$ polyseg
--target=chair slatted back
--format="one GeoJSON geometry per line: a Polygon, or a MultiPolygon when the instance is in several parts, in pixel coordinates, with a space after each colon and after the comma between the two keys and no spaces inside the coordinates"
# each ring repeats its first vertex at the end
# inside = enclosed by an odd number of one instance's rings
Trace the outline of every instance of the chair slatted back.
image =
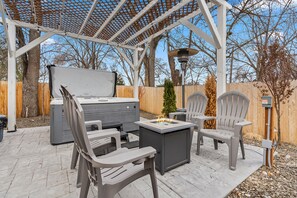
{"type": "Polygon", "coordinates": [[[75,96],[73,96],[73,102],[75,109],[75,111],[74,116],[76,121],[78,132],[79,138],[82,142],[83,146],[83,148],[81,148],[81,152],[85,160],[89,179],[95,185],[100,184],[101,187],[102,185],[102,178],[100,170],[94,168],[92,164],[92,158],[96,158],[96,156],[90,144],[90,142],[87,136],[87,130],[85,124],[84,112],[80,104],[75,96]]]}
{"type": "MultiPolygon", "coordinates": [[[[86,127],[85,126],[84,115],[83,110],[80,104],[75,96],[71,94],[70,93],[64,86],[61,86],[61,91],[63,94],[64,114],[71,130],[74,138],[75,144],[77,144],[79,148],[80,149],[87,154],[88,150],[88,146],[91,148],[91,146],[86,144],[90,143],[88,142],[90,141],[85,141],[85,137],[88,140],[86,127]],[[84,130],[81,129],[84,128],[84,130]]],[[[93,152],[92,148],[91,151],[92,152],[93,152]]]]}
{"type": "Polygon", "coordinates": [[[193,116],[204,115],[208,99],[207,98],[203,93],[198,92],[189,96],[187,102],[187,106],[186,119],[187,121],[191,121],[193,116]]]}
{"type": "Polygon", "coordinates": [[[234,129],[234,125],[239,122],[244,120],[247,114],[248,109],[249,105],[249,99],[244,95],[237,91],[232,91],[224,94],[219,97],[217,101],[218,110],[216,123],[217,127],[217,129],[232,130],[234,129]]]}
{"type": "Polygon", "coordinates": [[[61,87],[60,91],[63,99],[63,103],[64,115],[67,122],[70,128],[74,139],[74,143],[77,144],[79,140],[78,139],[77,133],[75,131],[73,120],[71,117],[71,112],[73,111],[71,101],[71,95],[66,88],[67,87],[62,86],[61,87]]]}

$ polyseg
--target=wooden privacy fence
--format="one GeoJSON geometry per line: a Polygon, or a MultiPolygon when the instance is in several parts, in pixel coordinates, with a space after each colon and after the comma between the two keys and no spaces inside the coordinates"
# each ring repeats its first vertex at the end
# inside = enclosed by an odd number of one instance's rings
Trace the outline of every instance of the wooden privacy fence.
{"type": "MultiPolygon", "coordinates": [[[[39,83],[38,90],[39,105],[38,103],[39,110],[39,114],[41,115],[46,114],[44,115],[49,115],[50,109],[50,96],[49,85],[46,83],[39,83]]],[[[8,91],[7,82],[5,81],[0,81],[0,114],[1,114],[7,115],[8,96],[7,91],[8,91]]],[[[17,117],[21,117],[22,109],[22,82],[17,82],[16,87],[16,106],[17,104],[16,111],[16,115],[17,117]]]]}
{"type": "MultiPolygon", "coordinates": [[[[238,90],[247,96],[250,100],[250,105],[247,117],[247,120],[252,121],[253,125],[245,128],[244,133],[251,137],[262,138],[264,134],[264,109],[261,105],[261,93],[254,87],[252,83],[243,83],[235,84],[227,84],[227,91],[238,90]]],[[[297,96],[297,90],[295,90],[288,103],[282,105],[281,110],[282,113],[281,122],[282,141],[297,144],[297,108],[296,104],[297,96]]],[[[155,114],[161,114],[163,106],[163,95],[164,87],[139,87],[140,110],[141,110],[155,114]]],[[[38,88],[39,98],[39,112],[42,116],[42,106],[45,115],[49,115],[50,109],[50,96],[48,84],[40,83],[38,88]]],[[[0,114],[7,114],[7,82],[0,82],[0,114]]],[[[133,97],[133,86],[117,86],[117,97],[133,97]]],[[[22,105],[22,82],[17,82],[17,117],[21,117],[22,105]]],[[[190,95],[197,91],[204,92],[204,86],[196,85],[194,86],[186,86],[186,98],[190,95]]],[[[181,108],[181,87],[175,87],[175,90],[177,98],[177,107],[181,108]]],[[[274,120],[276,121],[276,114],[274,113],[274,120]]],[[[294,84],[296,87],[297,83],[295,80],[294,84]]]]}
{"type": "MultiPolygon", "coordinates": [[[[265,111],[261,104],[261,94],[259,90],[251,83],[234,83],[232,84],[227,84],[227,91],[235,90],[239,91],[247,96],[250,100],[250,104],[247,117],[247,120],[252,121],[253,125],[245,127],[244,134],[250,137],[254,137],[258,139],[262,139],[264,132],[265,123],[264,122],[264,117],[265,111]]],[[[281,135],[282,141],[297,144],[297,107],[296,103],[297,99],[297,90],[295,90],[288,103],[281,105],[281,135]]],[[[140,100],[140,108],[141,110],[155,114],[161,114],[163,106],[163,97],[164,87],[140,87],[140,92],[139,96],[140,100]]],[[[194,85],[196,86],[186,86],[185,90],[186,98],[195,92],[199,91],[204,93],[204,86],[194,85]]],[[[177,107],[181,109],[181,87],[175,87],[175,91],[177,98],[177,107]]],[[[277,113],[273,112],[274,120],[273,126],[276,130],[277,126],[277,119],[276,114],[277,113]]],[[[129,95],[121,95],[121,93],[127,93],[122,90],[121,91],[119,96],[126,97],[133,97],[133,92],[129,95]]],[[[133,90],[133,87],[119,87],[119,89],[132,90],[133,90]]],[[[294,81],[292,85],[297,86],[297,81],[294,81]]]]}

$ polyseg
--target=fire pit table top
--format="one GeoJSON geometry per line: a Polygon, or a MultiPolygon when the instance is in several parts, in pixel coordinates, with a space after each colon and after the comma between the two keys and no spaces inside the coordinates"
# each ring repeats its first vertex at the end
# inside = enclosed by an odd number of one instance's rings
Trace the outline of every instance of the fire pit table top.
{"type": "Polygon", "coordinates": [[[143,127],[159,133],[166,133],[170,132],[184,129],[192,127],[196,126],[195,125],[195,124],[187,122],[170,119],[164,118],[160,119],[156,119],[143,121],[138,121],[134,123],[138,124],[141,127],[143,127]]]}

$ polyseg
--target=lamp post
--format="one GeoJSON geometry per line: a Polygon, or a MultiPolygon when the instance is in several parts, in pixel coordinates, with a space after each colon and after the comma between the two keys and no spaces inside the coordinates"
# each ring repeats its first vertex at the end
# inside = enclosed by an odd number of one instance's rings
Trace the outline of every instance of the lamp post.
{"type": "Polygon", "coordinates": [[[169,52],[168,55],[172,57],[178,57],[178,61],[179,61],[181,65],[182,75],[182,107],[184,110],[185,106],[185,74],[187,63],[190,55],[191,56],[192,56],[198,53],[198,50],[193,49],[189,48],[181,48],[169,52]]]}

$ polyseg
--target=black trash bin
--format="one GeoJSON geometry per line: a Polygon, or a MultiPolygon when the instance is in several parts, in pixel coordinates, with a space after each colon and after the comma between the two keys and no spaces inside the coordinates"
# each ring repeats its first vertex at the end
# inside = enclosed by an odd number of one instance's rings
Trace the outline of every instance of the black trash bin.
{"type": "Polygon", "coordinates": [[[7,123],[7,117],[4,115],[0,115],[0,143],[2,141],[3,137],[3,131],[5,127],[6,129],[7,123]]]}

